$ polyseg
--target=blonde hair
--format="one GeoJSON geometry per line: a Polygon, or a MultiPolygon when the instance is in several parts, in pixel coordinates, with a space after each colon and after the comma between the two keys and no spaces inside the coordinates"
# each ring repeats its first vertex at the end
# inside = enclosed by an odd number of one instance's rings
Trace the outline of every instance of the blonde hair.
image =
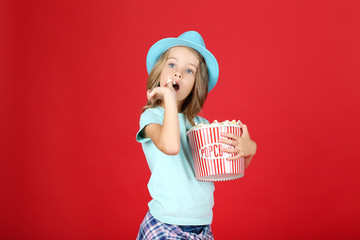
{"type": "MultiPolygon", "coordinates": [[[[205,60],[199,52],[194,49],[187,47],[199,60],[199,65],[195,75],[195,82],[193,88],[191,92],[184,101],[182,107],[181,112],[184,113],[187,119],[191,124],[191,125],[195,125],[193,118],[200,112],[204,104],[207,97],[208,91],[208,80],[209,82],[208,72],[205,60]]],[[[169,54],[170,48],[162,54],[150,73],[147,82],[147,89],[153,90],[156,87],[160,87],[160,75],[163,68],[167,59],[169,54]]],[[[162,104],[162,100],[157,99],[155,100],[149,100],[145,106],[143,107],[143,111],[149,108],[154,108],[162,104]]]]}

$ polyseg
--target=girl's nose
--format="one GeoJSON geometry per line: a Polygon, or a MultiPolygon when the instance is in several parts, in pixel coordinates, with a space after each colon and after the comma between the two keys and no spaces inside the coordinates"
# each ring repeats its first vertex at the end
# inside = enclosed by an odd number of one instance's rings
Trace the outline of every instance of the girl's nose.
{"type": "Polygon", "coordinates": [[[175,77],[177,77],[179,79],[183,78],[182,77],[182,75],[178,72],[175,73],[175,77]]]}

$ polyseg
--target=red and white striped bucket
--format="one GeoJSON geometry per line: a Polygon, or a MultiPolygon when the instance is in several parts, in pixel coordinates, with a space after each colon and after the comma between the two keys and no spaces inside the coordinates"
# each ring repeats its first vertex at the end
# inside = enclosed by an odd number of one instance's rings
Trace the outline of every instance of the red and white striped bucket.
{"type": "Polygon", "coordinates": [[[244,158],[229,161],[225,159],[235,155],[221,151],[224,148],[234,147],[226,144],[219,143],[220,135],[223,132],[233,133],[239,136],[241,136],[242,131],[240,126],[232,125],[219,125],[211,126],[211,125],[207,127],[193,128],[187,133],[189,140],[193,158],[196,178],[197,180],[206,181],[220,181],[237,179],[244,175],[244,158]]]}

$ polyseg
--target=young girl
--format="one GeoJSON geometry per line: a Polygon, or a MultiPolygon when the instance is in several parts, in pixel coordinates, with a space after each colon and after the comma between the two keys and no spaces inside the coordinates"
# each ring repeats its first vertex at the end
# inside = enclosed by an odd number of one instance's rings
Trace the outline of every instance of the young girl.
{"type": "MultiPolygon", "coordinates": [[[[148,188],[152,199],[148,204],[149,210],[141,224],[137,239],[213,239],[210,225],[212,221],[214,200],[213,196],[214,186],[212,182],[196,181],[190,148],[186,133],[195,123],[208,122],[207,120],[197,115],[201,110],[209,91],[211,91],[217,82],[219,70],[215,57],[207,50],[200,34],[194,31],[184,33],[177,38],[168,38],[160,40],[151,47],[147,56],[147,69],[149,73],[147,84],[147,96],[149,101],[145,107],[140,119],[140,129],[137,134],[136,138],[138,142],[142,143],[142,147],[151,172],[148,188]]],[[[242,136],[224,133],[222,142],[236,147],[222,150],[226,152],[237,154],[233,157],[228,159],[230,161],[245,156],[245,168],[247,167],[256,151],[256,143],[250,139],[246,126],[242,124],[243,132],[242,136]]]]}

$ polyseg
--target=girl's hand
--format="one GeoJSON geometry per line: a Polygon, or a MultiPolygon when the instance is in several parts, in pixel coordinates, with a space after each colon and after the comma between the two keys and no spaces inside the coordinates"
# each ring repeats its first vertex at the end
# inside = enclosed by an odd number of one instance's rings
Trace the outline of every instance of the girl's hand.
{"type": "Polygon", "coordinates": [[[177,155],[180,151],[180,127],[178,115],[178,111],[176,99],[176,92],[172,86],[172,82],[173,81],[169,80],[164,87],[157,87],[152,90],[147,90],[147,96],[149,100],[154,100],[159,99],[163,100],[164,114],[164,118],[162,124],[151,123],[144,128],[145,136],[150,138],[158,149],[164,153],[168,155],[177,155]]]}
{"type": "Polygon", "coordinates": [[[172,81],[168,81],[166,85],[163,87],[155,87],[152,91],[150,90],[147,91],[147,96],[148,100],[152,100],[159,99],[163,100],[167,98],[167,97],[174,98],[176,97],[176,93],[173,87],[172,86],[172,81]]]}
{"type": "Polygon", "coordinates": [[[248,130],[246,125],[242,124],[241,123],[242,131],[242,135],[240,136],[230,133],[223,132],[220,136],[225,137],[230,139],[221,138],[218,142],[226,144],[233,146],[235,148],[222,148],[222,152],[232,153],[230,154],[235,153],[236,155],[227,159],[228,160],[234,160],[239,159],[243,157],[245,158],[245,168],[249,165],[252,158],[255,155],[257,147],[256,143],[250,138],[248,130]]]}

